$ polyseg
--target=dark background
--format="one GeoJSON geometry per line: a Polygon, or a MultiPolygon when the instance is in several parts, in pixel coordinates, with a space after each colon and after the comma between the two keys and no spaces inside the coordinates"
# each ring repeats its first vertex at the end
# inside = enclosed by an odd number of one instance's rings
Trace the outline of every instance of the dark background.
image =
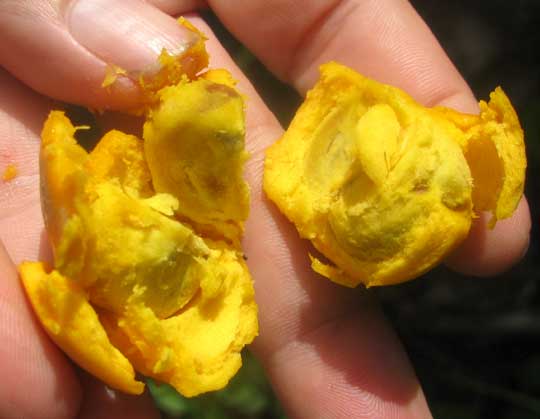
{"type": "MultiPolygon", "coordinates": [[[[540,270],[539,209],[540,121],[540,0],[462,0],[456,1],[413,0],[413,4],[427,22],[478,98],[488,98],[489,93],[497,84],[502,86],[516,107],[526,134],[528,161],[526,192],[532,214],[533,224],[530,248],[522,262],[505,274],[489,279],[475,279],[462,276],[440,267],[413,282],[377,290],[385,311],[401,337],[414,365],[435,418],[442,419],[517,419],[540,418],[540,270]]],[[[172,417],[221,418],[277,418],[283,416],[258,363],[248,356],[246,366],[227,390],[191,400],[182,399],[165,387],[151,386],[161,407],[172,417]]],[[[285,126],[301,101],[295,92],[275,80],[253,56],[229,35],[209,12],[205,16],[232,55],[252,80],[263,97],[285,126]]]]}
{"type": "Polygon", "coordinates": [[[508,272],[495,278],[484,280],[464,277],[440,268],[411,283],[380,292],[386,311],[400,333],[416,369],[435,418],[469,418],[512,419],[540,418],[540,264],[539,257],[540,183],[538,178],[540,161],[540,2],[536,0],[499,0],[447,1],[417,0],[412,2],[430,26],[449,55],[479,98],[486,98],[495,85],[501,85],[510,97],[520,117],[525,133],[528,161],[526,192],[531,210],[533,223],[530,248],[523,261],[508,272]]]}

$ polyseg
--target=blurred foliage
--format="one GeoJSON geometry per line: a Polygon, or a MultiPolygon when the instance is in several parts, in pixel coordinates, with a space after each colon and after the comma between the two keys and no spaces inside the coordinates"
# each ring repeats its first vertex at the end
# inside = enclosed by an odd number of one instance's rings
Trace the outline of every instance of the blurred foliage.
{"type": "Polygon", "coordinates": [[[260,365],[248,350],[243,355],[243,366],[239,372],[223,390],[191,398],[186,398],[177,393],[170,385],[155,382],[151,379],[146,379],[150,392],[166,419],[244,419],[267,418],[283,419],[285,418],[260,365]]]}
{"type": "MultiPolygon", "coordinates": [[[[412,0],[413,4],[431,28],[476,95],[484,99],[496,85],[502,85],[516,107],[526,134],[528,161],[528,178],[526,187],[533,223],[530,248],[522,262],[506,273],[488,280],[471,279],[440,267],[412,282],[376,290],[384,310],[403,341],[418,375],[436,419],[531,419],[540,417],[540,289],[538,281],[540,275],[540,91],[540,2],[536,0],[500,0],[452,1],[412,0]]],[[[260,366],[248,354],[244,367],[224,391],[189,399],[182,398],[170,387],[149,382],[149,388],[168,418],[236,419],[249,418],[284,418],[260,366]]],[[[285,127],[301,101],[296,92],[273,77],[255,57],[229,34],[212,14],[206,12],[205,17],[219,38],[285,127]]]]}

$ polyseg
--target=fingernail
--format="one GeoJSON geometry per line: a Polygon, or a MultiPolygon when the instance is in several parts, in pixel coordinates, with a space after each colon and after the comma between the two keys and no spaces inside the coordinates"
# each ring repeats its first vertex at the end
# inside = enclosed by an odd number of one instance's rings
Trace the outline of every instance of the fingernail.
{"type": "Polygon", "coordinates": [[[114,64],[129,71],[140,71],[149,69],[156,65],[158,56],[164,48],[171,54],[175,55],[184,52],[198,40],[198,35],[178,24],[176,20],[165,14],[141,0],[75,0],[66,7],[65,16],[68,28],[75,41],[108,64],[114,64]]]}

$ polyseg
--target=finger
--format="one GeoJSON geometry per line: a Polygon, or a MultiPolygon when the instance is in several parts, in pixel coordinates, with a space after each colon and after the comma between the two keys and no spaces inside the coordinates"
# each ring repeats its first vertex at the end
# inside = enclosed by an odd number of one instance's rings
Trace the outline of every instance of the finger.
{"type": "Polygon", "coordinates": [[[336,60],[382,82],[393,84],[409,92],[418,100],[427,105],[439,104],[458,95],[461,107],[476,112],[477,106],[467,86],[450,62],[425,24],[406,0],[351,0],[314,2],[307,0],[300,1],[280,0],[270,3],[262,1],[243,1],[241,7],[229,8],[225,0],[211,0],[210,4],[230,30],[243,42],[280,78],[293,84],[300,92],[305,93],[314,83],[318,77],[318,66],[327,61],[336,60]],[[252,31],[249,22],[256,16],[265,16],[264,20],[258,23],[256,31],[252,31]]]}
{"type": "Polygon", "coordinates": [[[101,382],[83,371],[79,371],[79,376],[84,393],[84,396],[77,419],[116,419],[120,418],[139,419],[160,419],[160,414],[147,390],[140,396],[127,395],[109,388],[101,382]]]}
{"type": "MultiPolygon", "coordinates": [[[[236,3],[237,7],[229,7],[229,2],[222,0],[210,0],[209,4],[231,31],[263,61],[279,77],[292,84],[302,93],[312,86],[318,76],[318,65],[330,60],[336,60],[380,81],[398,86],[427,106],[441,105],[472,113],[478,113],[477,104],[469,88],[448,58],[426,25],[407,0],[331,0],[323,2],[283,0],[274,1],[248,0],[236,3]],[[257,23],[255,29],[252,23],[255,19],[257,23]]],[[[477,219],[468,239],[448,262],[457,271],[479,275],[494,274],[505,270],[518,261],[528,246],[530,226],[530,216],[524,204],[511,219],[491,232],[487,226],[487,216],[477,219]]]]}
{"type": "MultiPolygon", "coordinates": [[[[256,353],[263,362],[277,392],[291,417],[397,417],[430,417],[422,392],[403,349],[376,307],[367,296],[337,286],[317,276],[309,267],[307,243],[299,241],[295,230],[277,214],[274,207],[264,197],[262,190],[262,161],[264,157],[264,148],[282,134],[282,129],[249,83],[236,67],[214,36],[210,35],[209,46],[212,66],[230,68],[239,82],[239,90],[247,96],[247,146],[251,155],[246,171],[252,194],[251,212],[246,227],[244,247],[255,283],[256,298],[259,305],[260,334],[254,345],[256,353]]],[[[207,34],[212,34],[201,20],[194,18],[193,22],[207,34]]]]}
{"type": "Polygon", "coordinates": [[[475,220],[468,238],[446,261],[450,266],[459,267],[460,272],[470,275],[483,277],[492,276],[505,271],[517,261],[521,259],[527,251],[529,243],[529,233],[531,228],[530,213],[526,199],[522,198],[514,216],[508,219],[500,220],[493,229],[485,228],[491,216],[483,213],[480,220],[475,220]],[[490,245],[494,243],[501,243],[501,247],[490,245]],[[520,233],[526,236],[524,238],[520,233]]]}
{"type": "Polygon", "coordinates": [[[255,280],[256,296],[260,309],[260,335],[254,346],[256,353],[262,360],[280,399],[291,417],[375,418],[426,418],[430,416],[422,391],[403,349],[368,292],[362,289],[353,290],[342,288],[312,273],[307,255],[309,250],[305,243],[298,240],[297,234],[289,224],[284,224],[267,201],[254,201],[250,218],[257,221],[248,222],[245,245],[248,262],[255,280]]]}
{"type": "Polygon", "coordinates": [[[107,66],[113,64],[132,72],[150,71],[154,66],[163,47],[172,53],[178,53],[186,49],[196,41],[196,36],[143,0],[96,0],[92,1],[74,0],[70,1],[48,0],[9,0],[2,3],[0,22],[0,64],[18,78],[37,91],[51,97],[100,109],[133,107],[140,99],[138,87],[129,79],[122,77],[108,89],[102,88],[107,66]]]}
{"type": "Polygon", "coordinates": [[[37,322],[26,300],[20,285],[16,271],[2,244],[0,243],[0,324],[0,367],[4,378],[0,382],[0,417],[5,418],[23,417],[29,418],[73,418],[77,412],[81,395],[78,381],[69,362],[47,337],[37,322]]]}

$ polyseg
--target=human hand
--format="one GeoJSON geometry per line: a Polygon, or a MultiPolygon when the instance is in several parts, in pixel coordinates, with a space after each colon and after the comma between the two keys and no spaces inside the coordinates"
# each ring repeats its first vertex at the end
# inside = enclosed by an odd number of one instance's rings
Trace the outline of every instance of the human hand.
{"type": "MultiPolygon", "coordinates": [[[[80,407],[80,417],[132,417],[157,415],[148,398],[112,397],[93,379],[83,375],[82,380],[37,326],[21,292],[12,264],[25,259],[43,259],[47,253],[39,204],[37,157],[41,124],[54,103],[46,96],[98,108],[123,108],[138,101],[136,87],[122,81],[109,93],[100,87],[108,62],[130,69],[141,69],[153,63],[161,47],[172,49],[186,43],[185,34],[167,14],[176,15],[191,10],[198,2],[175,0],[153,0],[155,7],[138,1],[93,1],[101,10],[93,17],[80,14],[73,3],[25,1],[8,1],[0,18],[0,56],[5,70],[0,77],[3,101],[0,105],[0,169],[13,160],[21,173],[14,182],[1,184],[0,235],[12,260],[3,251],[0,261],[4,278],[1,284],[0,334],[5,347],[0,359],[6,376],[17,377],[0,386],[0,417],[74,417],[80,407]],[[31,398],[25,397],[29,387],[35,389],[31,398]],[[16,82],[12,74],[28,85],[16,82]],[[29,85],[43,95],[30,91],[29,85]]],[[[281,135],[282,129],[238,69],[233,73],[240,82],[238,89],[249,97],[247,108],[247,146],[252,156],[245,171],[252,188],[252,210],[246,229],[244,246],[254,281],[260,310],[260,335],[253,348],[265,366],[276,391],[291,417],[429,417],[429,412],[417,380],[393,332],[385,322],[368,291],[344,289],[318,277],[310,270],[306,245],[261,192],[263,149],[281,135]]],[[[476,101],[428,30],[405,0],[347,1],[321,3],[283,0],[270,2],[239,1],[233,9],[228,1],[210,1],[210,5],[231,31],[277,75],[304,93],[316,81],[318,65],[333,58],[379,80],[401,87],[423,104],[451,106],[463,111],[476,112],[476,101]]],[[[529,217],[525,200],[512,219],[498,223],[496,229],[487,231],[483,217],[477,221],[467,242],[448,260],[459,271],[481,275],[496,274],[518,260],[528,241],[529,217]]],[[[212,35],[208,44],[213,67],[237,68],[212,35]]],[[[207,34],[212,33],[197,16],[192,21],[207,34]]]]}

